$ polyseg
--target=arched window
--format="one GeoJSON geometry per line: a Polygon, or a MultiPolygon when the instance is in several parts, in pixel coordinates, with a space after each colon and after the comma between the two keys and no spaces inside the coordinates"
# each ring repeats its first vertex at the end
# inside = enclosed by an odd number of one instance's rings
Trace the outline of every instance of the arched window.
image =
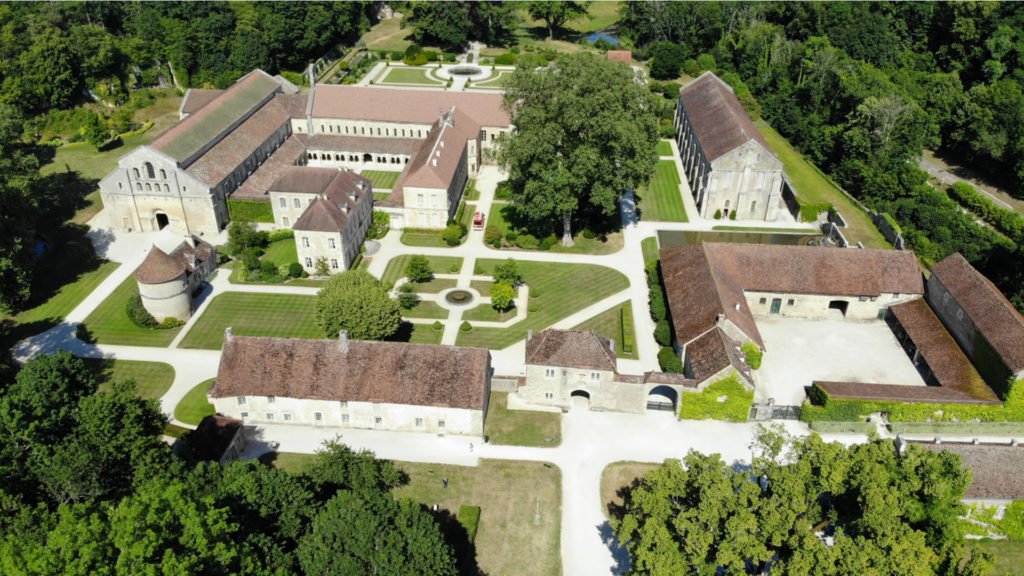
{"type": "Polygon", "coordinates": [[[144,166],[145,166],[147,177],[152,179],[155,178],[155,173],[154,168],[152,164],[148,162],[146,162],[144,166]]]}
{"type": "Polygon", "coordinates": [[[140,173],[138,168],[133,168],[134,179],[135,178],[137,179],[140,178],[140,173]]]}
{"type": "Polygon", "coordinates": [[[161,179],[165,179],[167,178],[166,173],[164,169],[160,169],[159,174],[160,172],[160,177],[161,179]]]}
{"type": "Polygon", "coordinates": [[[145,186],[146,191],[152,191],[151,185],[148,183],[146,183],[145,186]]]}
{"type": "Polygon", "coordinates": [[[164,190],[165,192],[169,192],[169,186],[168,184],[164,184],[164,190]]]}
{"type": "Polygon", "coordinates": [[[137,192],[138,191],[140,191],[141,192],[143,188],[141,183],[136,183],[137,192]]]}

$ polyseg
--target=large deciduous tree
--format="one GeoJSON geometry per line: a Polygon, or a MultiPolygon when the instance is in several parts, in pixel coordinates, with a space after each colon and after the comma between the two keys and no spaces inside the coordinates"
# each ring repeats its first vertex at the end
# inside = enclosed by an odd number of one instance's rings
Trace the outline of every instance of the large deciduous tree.
{"type": "Polygon", "coordinates": [[[587,14],[587,10],[590,5],[590,1],[554,1],[540,0],[529,2],[527,8],[529,15],[536,20],[543,20],[547,26],[549,39],[554,38],[557,32],[561,31],[562,27],[568,22],[587,14]]]}
{"type": "Polygon", "coordinates": [[[958,516],[963,510],[961,499],[971,477],[955,454],[932,452],[913,446],[900,456],[891,441],[879,440],[849,447],[826,443],[817,436],[789,439],[777,429],[762,430],[752,449],[757,453],[750,471],[730,466],[718,456],[691,452],[681,461],[672,459],[646,477],[628,496],[623,517],[615,523],[615,533],[630,551],[632,560],[631,574],[733,574],[755,574],[840,575],[871,573],[901,575],[962,574],[965,558],[958,516]]]}
{"type": "Polygon", "coordinates": [[[362,340],[382,340],[395,334],[401,323],[401,312],[398,303],[391,298],[379,280],[363,270],[350,270],[330,277],[318,295],[315,312],[317,325],[330,337],[337,336],[341,330],[347,331],[349,337],[362,340]]]}
{"type": "Polygon", "coordinates": [[[471,40],[478,40],[490,45],[501,45],[507,43],[512,37],[512,33],[519,21],[518,11],[520,7],[514,2],[498,0],[436,2],[423,0],[411,1],[407,22],[414,27],[413,37],[419,44],[440,46],[444,48],[461,50],[471,40]]]}
{"type": "Polygon", "coordinates": [[[609,216],[615,213],[620,193],[648,182],[656,162],[657,122],[657,102],[651,92],[637,80],[631,67],[588,53],[562,55],[549,67],[537,69],[519,68],[507,82],[504,105],[511,112],[514,131],[501,143],[500,160],[509,169],[513,204],[518,212],[532,222],[548,221],[553,225],[561,219],[564,245],[572,245],[572,218],[581,211],[609,216]]]}

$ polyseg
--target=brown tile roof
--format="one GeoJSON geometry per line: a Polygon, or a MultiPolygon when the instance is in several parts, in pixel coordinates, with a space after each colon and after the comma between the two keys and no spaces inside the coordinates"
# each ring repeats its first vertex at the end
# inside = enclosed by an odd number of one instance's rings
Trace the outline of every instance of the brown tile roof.
{"type": "Polygon", "coordinates": [[[1020,474],[1024,467],[1024,446],[1016,446],[1005,444],[980,444],[943,442],[939,444],[922,442],[908,442],[909,445],[936,452],[946,451],[959,455],[965,467],[971,470],[973,478],[971,485],[965,490],[964,499],[993,500],[1024,500],[1024,474],[1020,474]]]}
{"type": "Polygon", "coordinates": [[[340,172],[338,168],[324,167],[298,166],[289,166],[284,169],[276,180],[268,188],[268,192],[302,193],[321,194],[340,172]]]}
{"type": "Polygon", "coordinates": [[[650,384],[659,384],[678,385],[683,387],[696,389],[699,383],[697,380],[689,379],[684,374],[672,373],[655,372],[645,372],[643,376],[643,383],[650,384]]]}
{"type": "Polygon", "coordinates": [[[731,366],[743,375],[749,383],[751,379],[749,369],[743,361],[737,351],[738,345],[729,338],[721,329],[716,327],[689,343],[686,348],[686,356],[689,361],[691,370],[691,377],[698,382],[702,382],[713,376],[722,370],[731,366]]]}
{"type": "Polygon", "coordinates": [[[632,64],[632,54],[630,50],[607,50],[606,56],[609,61],[618,62],[623,62],[627,64],[632,64]]]}
{"type": "Polygon", "coordinates": [[[290,167],[304,163],[306,150],[298,136],[293,134],[280,145],[245,181],[241,186],[232,193],[231,197],[236,199],[267,200],[266,194],[272,184],[279,178],[282,173],[290,167]]]}
{"type": "Polygon", "coordinates": [[[683,87],[680,91],[683,106],[689,118],[695,134],[708,161],[712,161],[751,140],[755,140],[767,151],[774,154],[767,142],[750,119],[730,87],[711,72],[707,72],[683,87]]]}
{"type": "Polygon", "coordinates": [[[293,229],[300,230],[326,232],[342,232],[350,214],[367,194],[372,194],[372,185],[370,181],[348,170],[335,171],[334,176],[313,202],[295,222],[293,229]]]}
{"type": "Polygon", "coordinates": [[[198,460],[212,461],[216,462],[221,460],[225,452],[234,440],[236,435],[241,432],[243,425],[242,421],[217,414],[204,417],[194,431],[188,435],[188,444],[194,456],[198,460]]]}
{"type": "Polygon", "coordinates": [[[553,366],[582,369],[590,369],[616,371],[616,356],[609,339],[600,336],[593,332],[547,329],[533,336],[526,344],[526,364],[532,365],[553,366]]]}
{"type": "Polygon", "coordinates": [[[510,117],[502,108],[502,93],[454,92],[441,90],[397,89],[391,88],[317,84],[315,91],[312,113],[314,118],[334,118],[383,121],[401,123],[432,124],[437,121],[439,109],[447,110],[454,106],[460,109],[481,126],[506,127],[510,125],[510,117]]]}
{"type": "Polygon", "coordinates": [[[959,391],[984,400],[997,400],[997,396],[983,379],[923,298],[891,306],[889,310],[908,335],[931,370],[940,386],[959,391]]]}
{"type": "Polygon", "coordinates": [[[212,187],[217,185],[227,177],[252,154],[254,150],[268,140],[290,120],[281,102],[275,98],[264,105],[187,167],[187,172],[201,181],[212,187]]]}
{"type": "Polygon", "coordinates": [[[404,187],[433,188],[447,189],[458,171],[468,140],[478,137],[479,127],[467,115],[456,109],[449,112],[445,122],[439,120],[431,129],[425,142],[400,176],[393,187],[397,191],[404,191],[404,187]]]}
{"type": "Polygon", "coordinates": [[[143,262],[135,272],[135,277],[138,282],[144,284],[160,284],[171,281],[183,275],[186,271],[186,266],[182,260],[171,256],[166,253],[157,246],[153,246],[143,262]]]}
{"type": "Polygon", "coordinates": [[[350,341],[346,352],[338,340],[309,340],[235,336],[225,339],[216,381],[209,393],[210,397],[252,396],[274,396],[302,399],[372,402],[484,410],[490,369],[490,355],[487,349],[392,342],[350,341]]]}
{"type": "Polygon", "coordinates": [[[261,70],[255,70],[240,79],[212,102],[167,130],[155,139],[150,146],[178,161],[180,165],[187,165],[202,149],[218,139],[239,120],[251,114],[276,92],[280,89],[280,84],[273,78],[261,70]]]}
{"type": "Polygon", "coordinates": [[[997,405],[999,401],[991,401],[983,400],[953,389],[940,386],[920,386],[850,382],[833,382],[815,381],[814,384],[826,392],[831,398],[869,400],[873,401],[972,404],[997,405]]]}
{"type": "Polygon", "coordinates": [[[743,293],[748,291],[847,296],[877,296],[884,293],[923,294],[923,282],[914,253],[907,251],[845,249],[799,246],[778,246],[732,243],[705,243],[696,245],[665,248],[661,250],[661,267],[677,340],[683,345],[716,324],[719,315],[723,315],[750,338],[764,346],[743,293]]]}
{"type": "Polygon", "coordinates": [[[224,90],[216,89],[212,89],[191,88],[186,92],[179,110],[179,114],[191,115],[224,93],[224,90]]]}
{"type": "Polygon", "coordinates": [[[1005,297],[996,286],[970,265],[960,254],[956,253],[937,263],[932,269],[932,273],[942,284],[972,321],[979,331],[1014,373],[1024,370],[1024,318],[1005,297]]]}
{"type": "Polygon", "coordinates": [[[415,154],[425,144],[423,139],[367,137],[359,136],[342,136],[327,134],[320,134],[310,135],[300,134],[299,136],[306,147],[312,151],[340,151],[366,153],[379,153],[409,155],[415,154]]]}

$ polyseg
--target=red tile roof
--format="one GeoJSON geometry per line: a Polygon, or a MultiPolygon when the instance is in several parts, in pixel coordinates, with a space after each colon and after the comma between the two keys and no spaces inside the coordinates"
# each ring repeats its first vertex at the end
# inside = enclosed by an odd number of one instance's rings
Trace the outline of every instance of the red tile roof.
{"type": "Polygon", "coordinates": [[[721,329],[716,327],[708,331],[688,344],[686,348],[686,355],[690,365],[690,377],[699,383],[704,381],[730,366],[739,372],[749,382],[751,378],[749,369],[741,359],[737,344],[728,337],[721,329]]]}
{"type": "Polygon", "coordinates": [[[555,366],[580,369],[588,369],[616,371],[616,356],[609,339],[600,336],[593,332],[547,329],[533,336],[526,344],[526,365],[555,366]]]}
{"type": "Polygon", "coordinates": [[[422,188],[447,189],[459,168],[468,140],[478,137],[479,127],[467,115],[456,109],[447,113],[446,120],[436,122],[429,132],[427,138],[394,185],[394,190],[401,194],[406,186],[422,188]]]}
{"type": "Polygon", "coordinates": [[[187,172],[201,181],[212,187],[219,184],[250,156],[256,148],[271,139],[274,134],[291,120],[282,102],[274,99],[264,105],[187,167],[187,172]]]}
{"type": "MultiPolygon", "coordinates": [[[[349,214],[356,209],[361,200],[367,195],[372,193],[372,182],[348,170],[343,170],[302,167],[294,171],[334,171],[332,176],[325,184],[321,175],[315,174],[305,191],[299,183],[294,187],[293,192],[312,192],[318,196],[307,208],[295,223],[292,229],[325,232],[341,232],[349,218],[349,214]]],[[[278,191],[277,186],[272,189],[278,191]]]]}
{"type": "Polygon", "coordinates": [[[144,284],[161,284],[171,281],[184,275],[186,271],[186,266],[182,260],[172,257],[156,246],[153,246],[140,266],[135,273],[135,277],[138,282],[144,284]]]}
{"type": "Polygon", "coordinates": [[[711,72],[706,72],[682,88],[680,92],[683,105],[695,134],[708,161],[712,161],[751,140],[758,142],[766,151],[774,154],[767,142],[750,119],[735,95],[731,87],[711,72]]]}
{"type": "Polygon", "coordinates": [[[267,200],[267,192],[271,185],[279,178],[282,173],[290,167],[303,164],[305,159],[306,150],[298,136],[293,134],[280,145],[244,182],[241,186],[232,193],[231,197],[236,199],[267,200]]]}
{"type": "Polygon", "coordinates": [[[208,394],[215,398],[237,396],[273,396],[302,399],[372,402],[484,410],[490,374],[490,354],[486,349],[396,342],[349,341],[346,348],[337,340],[309,340],[234,336],[225,339],[216,382],[208,394]]]}
{"type": "Polygon", "coordinates": [[[316,118],[335,118],[382,121],[401,123],[432,124],[438,120],[439,110],[448,110],[453,106],[463,111],[481,126],[506,127],[510,125],[510,116],[502,108],[502,93],[456,92],[438,90],[419,90],[318,84],[315,88],[312,116],[316,118]]]}
{"type": "Polygon", "coordinates": [[[607,50],[606,56],[609,61],[618,62],[622,62],[628,64],[632,64],[632,54],[630,50],[607,50]]]}
{"type": "Polygon", "coordinates": [[[937,263],[932,269],[932,273],[942,284],[971,320],[977,329],[992,346],[1013,373],[1017,373],[1024,369],[1024,318],[1006,298],[996,286],[968,263],[960,254],[956,253],[937,263]]]}

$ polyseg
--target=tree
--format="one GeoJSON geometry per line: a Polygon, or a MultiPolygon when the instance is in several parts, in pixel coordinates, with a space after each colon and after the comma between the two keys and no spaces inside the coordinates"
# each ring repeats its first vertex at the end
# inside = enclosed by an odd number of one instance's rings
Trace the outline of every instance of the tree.
{"type": "Polygon", "coordinates": [[[493,274],[494,281],[498,283],[504,283],[514,287],[520,285],[523,281],[522,274],[519,272],[517,262],[510,258],[504,262],[495,266],[493,274]]]}
{"type": "Polygon", "coordinates": [[[340,490],[363,491],[386,491],[399,485],[403,480],[403,475],[390,461],[376,459],[372,452],[365,450],[355,451],[337,438],[325,442],[317,452],[318,458],[305,470],[304,475],[309,478],[322,494],[329,496],[340,490]]]}
{"type": "Polygon", "coordinates": [[[660,80],[668,80],[677,78],[686,55],[685,50],[677,44],[670,42],[658,42],[653,45],[650,51],[650,55],[653,60],[651,64],[651,77],[660,80]]]}
{"type": "Polygon", "coordinates": [[[401,313],[398,303],[390,297],[379,280],[363,270],[350,270],[331,276],[317,296],[315,316],[317,324],[328,337],[335,337],[344,329],[351,338],[363,340],[381,340],[392,336],[399,328],[401,321],[401,313]]]}
{"type": "Polygon", "coordinates": [[[398,290],[398,301],[401,308],[405,310],[409,310],[415,307],[421,300],[417,293],[415,291],[416,289],[412,282],[406,282],[401,285],[398,290]]]}
{"type": "Polygon", "coordinates": [[[503,105],[511,112],[514,130],[505,140],[499,153],[502,164],[509,169],[513,205],[519,214],[534,223],[543,222],[554,228],[560,217],[563,233],[563,244],[572,245],[572,217],[579,212],[607,217],[616,212],[620,194],[627,189],[634,189],[647,182],[655,167],[658,129],[656,97],[641,83],[637,83],[631,68],[588,53],[561,55],[552,66],[541,69],[520,68],[509,78],[503,105]]]}
{"type": "Polygon", "coordinates": [[[468,41],[469,10],[464,2],[434,2],[423,0],[414,0],[410,5],[410,13],[409,22],[415,27],[413,36],[417,43],[428,45],[438,45],[445,48],[460,49],[466,45],[468,41]]]}
{"type": "Polygon", "coordinates": [[[314,274],[319,277],[323,277],[330,276],[330,270],[327,259],[326,257],[319,257],[315,262],[315,270],[314,274]]]}
{"type": "Polygon", "coordinates": [[[266,233],[258,231],[255,224],[253,222],[235,219],[231,222],[228,228],[228,241],[225,247],[225,251],[230,255],[234,257],[238,257],[251,250],[258,254],[261,249],[267,245],[268,238],[266,233]]]}
{"type": "Polygon", "coordinates": [[[500,312],[508,311],[514,304],[516,293],[515,289],[509,284],[504,282],[498,282],[492,285],[490,293],[493,308],[500,312]]]}
{"type": "Polygon", "coordinates": [[[341,491],[328,502],[322,511],[313,518],[311,530],[299,543],[298,556],[304,572],[308,574],[376,574],[383,576],[398,576],[408,574],[421,574],[435,576],[454,576],[457,572],[454,555],[445,541],[438,525],[431,515],[418,504],[406,499],[396,501],[391,494],[377,491],[341,491]]]}
{"type": "Polygon", "coordinates": [[[569,1],[551,1],[542,0],[529,2],[527,8],[530,17],[539,20],[543,20],[547,26],[549,39],[553,39],[558,31],[568,22],[586,14],[591,2],[569,1]]]}
{"type": "Polygon", "coordinates": [[[422,255],[413,255],[409,260],[404,271],[406,276],[410,281],[420,283],[430,281],[433,277],[433,271],[427,258],[422,255]]]}

